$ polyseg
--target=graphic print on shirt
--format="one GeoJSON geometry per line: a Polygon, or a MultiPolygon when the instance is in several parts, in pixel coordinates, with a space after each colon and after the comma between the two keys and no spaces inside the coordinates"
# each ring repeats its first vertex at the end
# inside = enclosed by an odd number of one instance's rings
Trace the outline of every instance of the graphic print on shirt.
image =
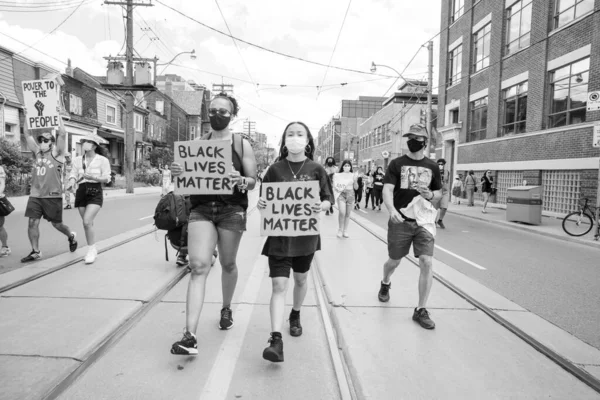
{"type": "MultiPolygon", "coordinates": [[[[45,176],[48,171],[49,170],[55,167],[53,163],[49,160],[45,158],[37,158],[35,167],[36,175],[40,177],[41,177],[45,176]]],[[[58,173],[60,174],[61,172],[60,167],[58,167],[58,173]]]]}
{"type": "Polygon", "coordinates": [[[431,169],[423,167],[413,166],[401,166],[401,172],[400,187],[403,189],[410,189],[417,190],[419,186],[425,187],[429,187],[431,183],[433,175],[431,169]]]}

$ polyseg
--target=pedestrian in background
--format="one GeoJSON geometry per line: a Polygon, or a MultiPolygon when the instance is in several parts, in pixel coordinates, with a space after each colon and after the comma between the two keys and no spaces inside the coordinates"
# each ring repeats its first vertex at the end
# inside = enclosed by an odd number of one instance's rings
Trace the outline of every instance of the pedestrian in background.
{"type": "MultiPolygon", "coordinates": [[[[11,251],[8,245],[8,234],[4,226],[5,220],[5,216],[0,216],[0,241],[2,245],[0,252],[0,257],[5,257],[11,254],[11,251]]],[[[5,197],[6,179],[6,172],[2,163],[2,158],[0,155],[0,198],[5,197]]]]}
{"type": "MultiPolygon", "coordinates": [[[[28,225],[28,235],[32,250],[27,256],[20,260],[24,263],[39,260],[42,256],[39,246],[39,224],[42,217],[51,223],[53,227],[67,237],[70,252],[76,251],[78,244],[76,238],[76,233],[62,222],[63,200],[63,181],[64,155],[66,132],[62,118],[58,116],[59,126],[56,139],[51,131],[45,130],[35,140],[25,123],[23,127],[28,147],[34,158],[34,164],[32,170],[31,192],[26,206],[25,217],[29,218],[28,225]]],[[[26,119],[28,110],[24,110],[26,119]]]]}
{"type": "Polygon", "coordinates": [[[365,208],[368,209],[369,203],[369,199],[371,199],[371,203],[374,210],[374,197],[373,188],[374,180],[373,176],[375,172],[375,167],[372,167],[370,171],[366,174],[365,195],[366,200],[365,203],[365,208]]]}
{"type": "MultiPolygon", "coordinates": [[[[253,149],[250,143],[240,135],[233,134],[229,127],[232,118],[237,116],[239,107],[235,98],[223,92],[216,95],[210,103],[208,113],[212,131],[200,139],[207,140],[231,141],[233,170],[229,177],[234,187],[232,195],[190,195],[191,209],[188,225],[188,251],[191,271],[186,301],[186,322],[183,337],[171,346],[171,353],[179,355],[198,355],[196,333],[205,298],[206,281],[211,268],[214,250],[217,245],[222,272],[221,280],[223,300],[218,327],[222,330],[232,329],[234,323],[231,305],[238,277],[237,255],[241,239],[246,228],[248,201],[248,190],[252,190],[256,184],[256,161],[253,149]]],[[[171,166],[171,173],[176,177],[183,173],[182,165],[174,162],[171,166]]]]}
{"type": "Polygon", "coordinates": [[[72,168],[72,162],[70,154],[65,154],[65,162],[64,175],[63,179],[65,188],[64,189],[64,198],[66,204],[64,208],[65,210],[72,209],[71,202],[71,194],[73,193],[73,189],[69,187],[69,179],[71,174],[72,168]]]}
{"type": "Polygon", "coordinates": [[[83,156],[76,157],[73,163],[67,191],[71,190],[76,185],[78,186],[75,195],[75,207],[78,209],[83,222],[84,229],[88,246],[88,250],[84,260],[86,264],[90,264],[95,261],[97,254],[94,226],[94,221],[103,204],[103,193],[102,184],[109,183],[111,170],[110,163],[106,157],[105,149],[100,146],[99,139],[92,137],[87,137],[81,141],[83,156]]]}
{"type": "Polygon", "coordinates": [[[455,175],[455,178],[452,185],[452,203],[456,205],[460,205],[460,199],[464,190],[463,183],[461,180],[459,175],[455,175]]]}
{"type": "Polygon", "coordinates": [[[487,213],[486,208],[493,189],[493,178],[490,170],[486,170],[484,174],[481,179],[482,186],[482,191],[484,198],[482,213],[487,213]]]}
{"type": "Polygon", "coordinates": [[[171,171],[167,165],[164,165],[159,171],[161,174],[162,189],[161,193],[161,197],[174,190],[173,185],[172,183],[173,179],[171,171]]]}
{"type": "MultiPolygon", "coordinates": [[[[291,237],[269,236],[266,241],[261,254],[267,256],[269,261],[269,275],[272,280],[272,294],[270,302],[271,332],[268,347],[263,350],[263,358],[272,362],[284,362],[282,330],[284,320],[285,300],[291,271],[293,271],[294,285],[293,304],[289,319],[291,336],[297,337],[302,335],[302,326],[300,320],[300,313],[308,288],[307,279],[314,253],[320,249],[320,235],[291,237]]],[[[280,161],[272,165],[264,176],[264,182],[283,182],[318,181],[320,187],[319,198],[311,208],[314,213],[329,210],[333,197],[330,180],[325,169],[312,159],[315,150],[313,138],[308,127],[303,122],[291,122],[284,131],[280,151],[280,161]]],[[[258,202],[258,209],[264,209],[268,204],[262,196],[258,202]]]]}
{"type": "Polygon", "coordinates": [[[357,177],[358,189],[355,190],[355,204],[354,208],[357,210],[360,210],[360,205],[359,205],[362,199],[362,196],[364,188],[364,172],[363,167],[360,167],[358,172],[357,173],[357,177]]]}
{"type": "Polygon", "coordinates": [[[353,173],[352,168],[351,161],[347,160],[344,160],[340,167],[341,172],[333,175],[333,182],[334,190],[339,193],[337,200],[339,214],[338,219],[338,229],[337,238],[349,238],[348,229],[349,222],[355,200],[355,191],[358,187],[358,176],[353,173]]]}
{"type": "MultiPolygon", "coordinates": [[[[332,157],[328,157],[325,162],[325,170],[327,173],[330,180],[330,183],[332,186],[333,182],[333,174],[337,173],[338,172],[338,168],[337,168],[335,159],[332,157]]],[[[329,209],[326,213],[326,215],[328,215],[333,214],[334,210],[333,209],[333,203],[331,203],[330,211],[329,209]]]]}
{"type": "Polygon", "coordinates": [[[467,172],[469,173],[465,179],[465,188],[467,196],[467,206],[471,207],[474,206],[474,193],[477,191],[476,182],[473,169],[467,172]]]}
{"type": "Polygon", "coordinates": [[[443,218],[444,218],[448,208],[450,192],[450,183],[451,179],[449,170],[445,168],[446,164],[446,159],[440,158],[437,162],[442,180],[442,196],[439,203],[438,217],[437,224],[441,229],[445,229],[445,226],[443,222],[443,218]]]}
{"type": "Polygon", "coordinates": [[[383,201],[382,197],[382,193],[384,185],[384,178],[385,174],[382,167],[378,166],[373,176],[373,186],[374,202],[372,199],[373,209],[374,211],[376,206],[380,212],[381,210],[381,205],[383,201]]]}

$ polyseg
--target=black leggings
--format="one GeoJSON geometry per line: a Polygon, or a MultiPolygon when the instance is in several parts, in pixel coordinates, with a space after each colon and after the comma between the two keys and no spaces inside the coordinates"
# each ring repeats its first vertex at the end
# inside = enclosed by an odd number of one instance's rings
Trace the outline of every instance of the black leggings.
{"type": "Polygon", "coordinates": [[[365,208],[368,208],[369,201],[370,197],[372,202],[374,205],[374,195],[373,190],[372,188],[365,190],[365,197],[366,199],[365,204],[365,208]]]}
{"type": "Polygon", "coordinates": [[[355,200],[356,204],[359,204],[362,199],[362,197],[363,189],[361,188],[357,189],[359,190],[355,190],[355,200]]]}
{"type": "Polygon", "coordinates": [[[382,202],[382,187],[377,187],[376,185],[373,190],[373,207],[381,206],[382,202]]]}

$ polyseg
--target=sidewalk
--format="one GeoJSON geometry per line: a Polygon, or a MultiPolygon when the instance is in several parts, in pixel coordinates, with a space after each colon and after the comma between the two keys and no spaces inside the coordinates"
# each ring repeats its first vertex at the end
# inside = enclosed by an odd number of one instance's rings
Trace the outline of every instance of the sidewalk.
{"type": "MultiPolygon", "coordinates": [[[[141,187],[135,188],[133,194],[127,194],[125,189],[104,189],[104,199],[111,199],[121,197],[140,195],[158,194],[161,193],[161,187],[157,186],[155,187],[152,186],[148,187],[141,187]]],[[[9,200],[15,208],[15,212],[24,211],[26,207],[29,196],[20,196],[16,197],[10,197],[9,200]]],[[[74,201],[74,195],[72,195],[72,201],[74,201]]]]}
{"type": "Polygon", "coordinates": [[[587,235],[580,237],[573,237],[568,235],[562,228],[562,218],[542,216],[542,220],[541,225],[532,225],[524,223],[508,221],[506,219],[506,209],[504,205],[494,204],[488,203],[487,214],[482,213],[482,202],[475,201],[475,207],[467,207],[465,199],[461,199],[461,205],[450,204],[447,212],[453,214],[475,219],[504,226],[571,242],[593,247],[600,248],[600,241],[595,241],[594,238],[595,227],[587,235]]]}

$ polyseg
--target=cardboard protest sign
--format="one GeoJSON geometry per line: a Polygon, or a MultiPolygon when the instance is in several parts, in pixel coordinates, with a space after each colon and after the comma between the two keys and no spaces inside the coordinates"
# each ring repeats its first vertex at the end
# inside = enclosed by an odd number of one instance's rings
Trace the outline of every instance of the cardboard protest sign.
{"type": "Polygon", "coordinates": [[[232,195],[234,187],[229,176],[232,170],[232,153],[231,142],[227,140],[194,140],[188,141],[175,142],[174,149],[174,161],[180,164],[183,169],[183,173],[174,179],[175,194],[204,195],[211,194],[232,195]]]}
{"type": "Polygon", "coordinates": [[[58,110],[59,103],[58,100],[59,85],[53,80],[48,79],[46,80],[39,80],[23,81],[22,86],[25,106],[27,110],[27,115],[26,122],[29,129],[53,128],[59,126],[59,120],[60,116],[58,110]]]}
{"type": "Polygon", "coordinates": [[[315,235],[320,233],[320,214],[311,210],[315,203],[320,202],[320,189],[318,181],[303,181],[299,182],[269,183],[262,183],[262,196],[267,202],[266,208],[261,211],[261,236],[280,236],[293,237],[315,235]]]}
{"type": "Polygon", "coordinates": [[[333,176],[333,180],[332,184],[334,193],[334,201],[337,202],[337,200],[340,195],[345,189],[348,185],[352,184],[354,180],[354,174],[350,173],[334,173],[333,176]]]}

